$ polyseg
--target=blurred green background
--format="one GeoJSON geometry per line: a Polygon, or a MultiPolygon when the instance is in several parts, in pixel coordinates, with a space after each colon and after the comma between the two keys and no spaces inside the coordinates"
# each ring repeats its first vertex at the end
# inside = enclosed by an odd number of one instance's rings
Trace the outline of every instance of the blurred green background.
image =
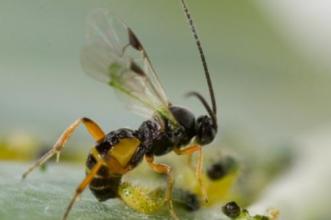
{"type": "MultiPolygon", "coordinates": [[[[309,189],[328,183],[331,178],[326,167],[329,162],[326,156],[330,151],[328,130],[330,130],[331,112],[330,92],[331,74],[329,62],[331,45],[326,40],[331,31],[326,25],[328,11],[322,2],[316,2],[315,6],[290,3],[283,1],[252,1],[210,0],[206,1],[190,0],[188,2],[205,50],[215,89],[219,110],[220,132],[214,144],[206,149],[227,147],[245,159],[257,158],[267,160],[274,150],[286,148],[297,155],[292,169],[296,170],[293,175],[302,175],[303,179],[293,178],[294,189],[297,181],[304,185],[306,181],[313,184],[309,189]],[[301,163],[302,158],[311,159],[311,163],[301,163]],[[303,166],[307,166],[312,173],[304,173],[303,166]],[[318,161],[325,165],[320,167],[314,167],[318,161]]],[[[17,0],[0,0],[0,7],[0,138],[4,152],[1,159],[31,159],[36,156],[29,154],[29,145],[50,146],[69,124],[77,118],[84,116],[94,119],[107,131],[123,127],[137,128],[143,119],[125,110],[121,102],[117,100],[111,88],[92,79],[82,72],[79,61],[79,53],[84,41],[86,15],[94,8],[108,8],[113,14],[126,22],[140,38],[157,70],[170,100],[175,104],[187,106],[197,114],[205,113],[202,107],[196,100],[186,99],[183,95],[188,91],[197,90],[208,96],[207,88],[197,50],[179,4],[177,0],[97,0],[93,1],[83,0],[62,1],[44,0],[21,1],[17,0]],[[16,150],[27,156],[13,155],[16,150]]],[[[79,129],[70,142],[73,151],[78,150],[80,155],[86,155],[93,142],[84,129],[79,129]]],[[[298,213],[287,211],[285,204],[283,208],[286,219],[297,219],[298,213]]],[[[276,199],[273,203],[271,198],[270,203],[277,207],[284,204],[276,199]]],[[[330,212],[322,208],[320,216],[327,217],[330,212]]],[[[302,219],[313,219],[304,214],[302,219]]],[[[295,195],[306,196],[293,191],[295,195]]],[[[321,204],[329,200],[325,198],[321,204]]]]}

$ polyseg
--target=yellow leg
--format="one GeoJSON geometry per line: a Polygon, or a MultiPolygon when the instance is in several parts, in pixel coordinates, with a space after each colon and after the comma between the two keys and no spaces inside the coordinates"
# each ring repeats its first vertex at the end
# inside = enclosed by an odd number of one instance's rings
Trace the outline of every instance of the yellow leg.
{"type": "Polygon", "coordinates": [[[202,149],[200,145],[192,145],[194,146],[190,146],[183,149],[175,148],[175,153],[179,155],[188,155],[189,157],[189,161],[191,162],[193,153],[197,152],[198,154],[197,163],[195,169],[195,173],[198,180],[198,182],[200,186],[201,194],[203,199],[206,203],[208,202],[208,198],[205,186],[204,185],[202,177],[203,175],[203,156],[202,149]]]}
{"type": "Polygon", "coordinates": [[[76,189],[75,193],[68,206],[67,207],[65,212],[63,216],[63,220],[66,220],[70,211],[72,208],[75,202],[76,202],[80,195],[90,183],[93,179],[96,174],[101,167],[104,162],[102,161],[104,160],[99,160],[90,171],[89,173],[80,184],[76,189]]]}
{"type": "Polygon", "coordinates": [[[190,168],[194,171],[195,169],[193,165],[192,164],[193,158],[193,154],[189,154],[188,156],[187,154],[187,163],[190,168]]]}
{"type": "Polygon", "coordinates": [[[57,156],[57,161],[59,160],[59,156],[65,144],[74,132],[77,127],[82,123],[84,124],[88,131],[94,139],[95,141],[99,141],[103,139],[105,136],[104,132],[102,130],[95,122],[90,119],[86,118],[80,118],[75,121],[64,131],[56,142],[50,150],[46,153],[30,167],[27,171],[23,173],[22,178],[24,179],[31,172],[36,168],[42,165],[43,164],[53,156],[56,154],[57,156]]]}
{"type": "Polygon", "coordinates": [[[172,171],[171,167],[165,164],[157,163],[154,162],[154,156],[145,156],[145,159],[149,165],[153,170],[154,171],[158,173],[165,174],[167,175],[167,190],[165,195],[165,199],[166,201],[169,205],[169,210],[171,215],[174,219],[179,220],[174,210],[173,204],[172,201],[172,194],[174,181],[171,172],[172,171]]]}

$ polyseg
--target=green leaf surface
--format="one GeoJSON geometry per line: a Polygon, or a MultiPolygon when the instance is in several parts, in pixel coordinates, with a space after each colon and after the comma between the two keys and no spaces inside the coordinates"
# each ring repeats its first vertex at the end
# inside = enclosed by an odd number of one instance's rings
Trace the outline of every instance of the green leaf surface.
{"type": "MultiPolygon", "coordinates": [[[[12,219],[19,220],[31,219],[35,220],[44,219],[52,219],[56,220],[61,219],[65,209],[71,198],[76,187],[84,177],[84,167],[78,167],[62,164],[49,165],[45,171],[38,171],[34,172],[23,181],[21,179],[21,175],[29,165],[16,163],[0,162],[0,185],[1,189],[0,194],[0,220],[12,219]]],[[[123,202],[118,199],[111,199],[102,203],[97,201],[87,189],[80,198],[82,199],[75,204],[69,216],[69,219],[86,220],[96,219],[119,220],[123,219],[127,220],[150,219],[161,220],[170,219],[167,211],[151,215],[147,215],[137,212],[126,206],[123,202]]],[[[204,208],[195,212],[188,212],[176,206],[176,211],[181,220],[196,219],[209,219],[218,220],[227,219],[222,213],[220,205],[209,209],[204,208]]]]}

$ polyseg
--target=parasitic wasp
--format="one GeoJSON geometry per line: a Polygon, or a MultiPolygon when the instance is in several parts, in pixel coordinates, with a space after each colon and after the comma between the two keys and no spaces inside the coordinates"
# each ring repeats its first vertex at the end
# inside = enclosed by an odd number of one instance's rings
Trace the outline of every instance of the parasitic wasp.
{"type": "Polygon", "coordinates": [[[100,81],[104,82],[112,87],[122,96],[126,97],[128,106],[132,110],[149,118],[141,124],[139,128],[135,130],[124,128],[112,131],[107,134],[91,119],[84,117],[76,120],[65,130],[50,150],[38,160],[23,174],[23,179],[33,170],[43,164],[52,157],[56,155],[58,159],[66,143],[79,125],[83,124],[96,143],[89,153],[86,162],[86,176],[78,186],[62,218],[67,219],[69,213],[81,193],[88,187],[99,201],[103,201],[113,198],[120,198],[118,191],[121,184],[122,176],[134,168],[144,159],[153,171],[167,176],[167,185],[165,196],[172,217],[178,219],[173,208],[172,195],[174,180],[171,166],[156,162],[155,157],[164,155],[173,151],[179,155],[190,155],[197,153],[197,162],[195,171],[200,187],[202,197],[206,202],[207,198],[203,185],[202,176],[203,158],[202,147],[212,142],[217,132],[217,110],[214,92],[204,53],[194,24],[186,4],[184,0],[180,0],[186,17],[190,26],[202,62],[211,100],[211,106],[201,94],[195,91],[188,93],[188,96],[197,97],[208,113],[196,118],[190,110],[171,104],[167,97],[151,62],[141,42],[131,29],[118,19],[114,17],[105,9],[98,9],[92,12],[88,18],[87,38],[86,43],[81,52],[81,64],[85,72],[100,81]]]}

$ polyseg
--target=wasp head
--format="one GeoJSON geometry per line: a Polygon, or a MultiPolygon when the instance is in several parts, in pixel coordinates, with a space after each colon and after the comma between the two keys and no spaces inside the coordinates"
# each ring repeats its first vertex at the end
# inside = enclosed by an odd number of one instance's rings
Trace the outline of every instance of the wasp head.
{"type": "Polygon", "coordinates": [[[187,145],[194,136],[196,141],[199,145],[206,145],[213,141],[217,132],[217,127],[213,118],[209,116],[205,115],[201,116],[196,119],[192,112],[185,108],[176,106],[172,106],[170,109],[178,123],[181,125],[181,129],[177,129],[176,135],[176,139],[181,140],[177,143],[180,145],[187,145]]]}
{"type": "Polygon", "coordinates": [[[197,118],[196,122],[195,123],[195,140],[197,144],[202,145],[206,145],[212,142],[214,139],[216,135],[218,126],[217,123],[216,112],[216,108],[215,106],[212,110],[211,108],[203,97],[203,96],[196,92],[191,92],[186,95],[191,96],[193,96],[197,98],[198,98],[207,111],[209,115],[203,115],[197,118]]]}
{"type": "Polygon", "coordinates": [[[195,131],[196,133],[196,142],[200,145],[206,145],[210,143],[214,140],[215,137],[217,132],[217,128],[214,123],[212,118],[206,115],[205,115],[198,117],[196,121],[195,131]]]}

